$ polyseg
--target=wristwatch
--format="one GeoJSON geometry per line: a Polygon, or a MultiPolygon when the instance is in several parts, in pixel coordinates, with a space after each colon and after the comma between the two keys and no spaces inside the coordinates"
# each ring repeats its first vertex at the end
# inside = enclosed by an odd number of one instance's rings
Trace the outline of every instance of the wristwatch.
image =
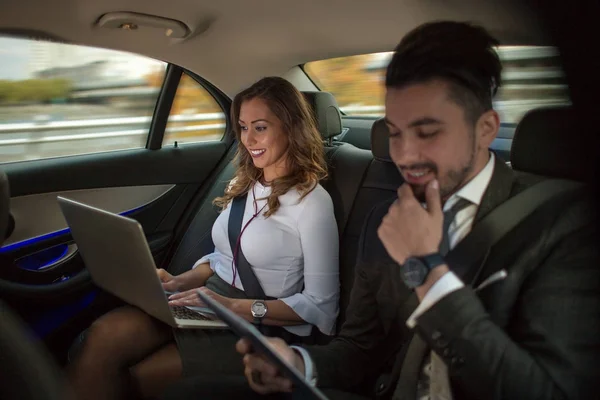
{"type": "Polygon", "coordinates": [[[265,316],[267,312],[267,309],[266,302],[262,300],[256,300],[252,303],[251,308],[251,313],[254,319],[254,323],[256,324],[260,324],[265,316]]]}
{"type": "Polygon", "coordinates": [[[428,255],[417,257],[411,257],[407,258],[401,268],[401,277],[404,283],[408,288],[413,289],[423,285],[427,278],[431,270],[446,263],[444,259],[439,253],[434,253],[428,255]]]}

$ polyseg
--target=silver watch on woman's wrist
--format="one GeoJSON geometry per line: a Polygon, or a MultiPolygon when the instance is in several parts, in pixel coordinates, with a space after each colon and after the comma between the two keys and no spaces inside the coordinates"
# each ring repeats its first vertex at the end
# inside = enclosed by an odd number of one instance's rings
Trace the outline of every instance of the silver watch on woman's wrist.
{"type": "Polygon", "coordinates": [[[268,310],[267,307],[266,302],[262,300],[256,300],[252,303],[251,308],[251,313],[254,319],[254,323],[256,324],[260,324],[265,316],[266,316],[268,310]]]}

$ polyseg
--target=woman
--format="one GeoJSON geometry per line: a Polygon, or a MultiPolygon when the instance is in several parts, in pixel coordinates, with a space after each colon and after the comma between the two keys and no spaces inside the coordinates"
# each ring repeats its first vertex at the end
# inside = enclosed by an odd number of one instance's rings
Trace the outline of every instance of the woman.
{"type": "MultiPolygon", "coordinates": [[[[215,251],[199,260],[190,271],[174,277],[163,270],[157,271],[166,290],[180,292],[169,298],[171,305],[201,305],[194,288],[199,288],[239,315],[251,321],[255,319],[251,310],[255,300],[245,295],[234,259],[242,251],[267,296],[274,299],[263,302],[267,311],[261,322],[290,343],[310,334],[313,325],[326,335],[333,335],[338,311],[339,289],[338,236],[331,198],[318,182],[326,175],[323,145],[310,110],[302,95],[292,84],[281,78],[269,77],[261,80],[235,97],[231,113],[239,146],[236,157],[237,170],[223,197],[214,200],[223,210],[211,228],[215,251]],[[228,237],[228,221],[233,199],[247,194],[239,244],[232,250],[228,237]]],[[[134,307],[123,307],[105,315],[92,324],[78,355],[70,367],[71,381],[76,394],[85,399],[115,399],[136,396],[147,398],[159,395],[165,387],[184,376],[244,373],[241,358],[234,350],[236,338],[229,330],[174,330],[134,307]]]]}

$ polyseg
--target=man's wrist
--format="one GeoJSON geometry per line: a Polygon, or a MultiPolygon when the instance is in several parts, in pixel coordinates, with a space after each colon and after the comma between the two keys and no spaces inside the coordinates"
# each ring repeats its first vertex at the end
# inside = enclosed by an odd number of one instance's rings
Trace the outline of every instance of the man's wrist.
{"type": "Polygon", "coordinates": [[[409,257],[410,258],[419,257],[423,257],[427,255],[434,254],[439,252],[439,248],[438,248],[434,246],[425,246],[430,249],[428,250],[423,249],[412,252],[411,253],[406,255],[400,260],[395,260],[399,265],[403,265],[409,257]]]}
{"type": "Polygon", "coordinates": [[[308,379],[309,377],[306,376],[306,366],[304,362],[304,358],[302,356],[300,352],[295,349],[294,350],[296,355],[295,364],[296,368],[300,371],[303,376],[308,379]]]}
{"type": "Polygon", "coordinates": [[[296,356],[295,361],[295,366],[299,371],[311,385],[316,386],[317,382],[317,374],[316,369],[312,360],[307,350],[301,347],[297,346],[289,346],[293,349],[296,356]]]}
{"type": "Polygon", "coordinates": [[[434,284],[444,275],[449,271],[449,267],[445,264],[439,266],[432,269],[429,273],[424,283],[420,286],[414,289],[417,295],[420,302],[421,301],[434,284]]]}

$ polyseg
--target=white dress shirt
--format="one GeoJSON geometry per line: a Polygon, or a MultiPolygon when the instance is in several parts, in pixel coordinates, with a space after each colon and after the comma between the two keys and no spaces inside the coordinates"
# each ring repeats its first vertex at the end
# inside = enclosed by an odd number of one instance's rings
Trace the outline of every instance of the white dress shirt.
{"type": "MultiPolygon", "coordinates": [[[[475,216],[485,191],[490,183],[493,174],[495,162],[495,155],[490,152],[490,159],[484,168],[470,181],[453,195],[444,203],[443,212],[450,210],[461,198],[468,200],[471,204],[459,211],[450,225],[448,233],[450,250],[452,249],[471,231],[475,216]]],[[[424,313],[445,296],[465,286],[464,284],[451,270],[445,274],[432,286],[406,323],[412,330],[416,324],[416,319],[424,313]]],[[[311,384],[316,385],[316,380],[314,364],[307,351],[297,346],[291,346],[303,359],[305,366],[305,372],[312,375],[306,377],[311,384]]]]}
{"type": "MultiPolygon", "coordinates": [[[[339,310],[339,236],[331,197],[320,184],[301,201],[297,190],[293,189],[279,197],[280,208],[268,218],[264,217],[265,208],[247,227],[241,237],[241,248],[267,296],[280,299],[296,312],[307,324],[284,327],[290,332],[300,336],[308,336],[314,324],[323,333],[330,335],[335,332],[335,323],[339,310]]],[[[216,251],[203,257],[194,264],[194,268],[200,264],[209,262],[212,270],[223,280],[239,289],[244,290],[238,273],[234,279],[232,264],[232,252],[228,236],[228,224],[231,203],[216,219],[212,229],[212,236],[216,251]]],[[[254,189],[250,191],[247,197],[242,226],[246,224],[255,213],[255,194],[258,211],[265,205],[271,188],[256,182],[254,189]]]]}

